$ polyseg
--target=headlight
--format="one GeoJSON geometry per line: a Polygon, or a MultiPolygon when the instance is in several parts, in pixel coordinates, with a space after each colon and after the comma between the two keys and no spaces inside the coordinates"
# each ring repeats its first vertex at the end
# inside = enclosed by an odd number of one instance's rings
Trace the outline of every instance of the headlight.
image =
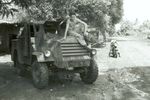
{"type": "Polygon", "coordinates": [[[44,51],[45,58],[46,57],[50,57],[51,53],[49,50],[48,50],[44,51]]]}
{"type": "Polygon", "coordinates": [[[94,48],[92,51],[93,56],[94,54],[95,56],[97,52],[94,48]]]}

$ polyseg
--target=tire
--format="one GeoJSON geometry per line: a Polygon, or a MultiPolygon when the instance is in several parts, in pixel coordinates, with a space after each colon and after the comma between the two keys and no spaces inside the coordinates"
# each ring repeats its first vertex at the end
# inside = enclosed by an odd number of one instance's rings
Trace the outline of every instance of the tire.
{"type": "Polygon", "coordinates": [[[115,58],[117,58],[117,54],[115,52],[114,57],[115,58]]]}
{"type": "Polygon", "coordinates": [[[16,57],[15,55],[14,63],[15,71],[18,75],[23,76],[24,76],[26,72],[25,65],[20,63],[18,59],[17,53],[15,53],[16,57]]]}
{"type": "Polygon", "coordinates": [[[91,84],[95,82],[98,76],[98,68],[96,63],[93,59],[91,61],[91,65],[85,69],[86,70],[82,73],[80,73],[80,77],[82,81],[86,84],[91,84]]]}
{"type": "Polygon", "coordinates": [[[117,58],[117,54],[116,53],[114,57],[117,58]]]}
{"type": "Polygon", "coordinates": [[[40,63],[36,61],[34,61],[34,63],[32,65],[32,73],[33,83],[36,88],[41,89],[46,88],[44,87],[48,86],[49,78],[49,71],[47,65],[44,63],[40,63]]]}
{"type": "Polygon", "coordinates": [[[116,50],[114,52],[114,58],[117,58],[118,56],[118,54],[116,50]]]}
{"type": "Polygon", "coordinates": [[[109,53],[109,57],[112,57],[112,53],[110,51],[109,53]]]}

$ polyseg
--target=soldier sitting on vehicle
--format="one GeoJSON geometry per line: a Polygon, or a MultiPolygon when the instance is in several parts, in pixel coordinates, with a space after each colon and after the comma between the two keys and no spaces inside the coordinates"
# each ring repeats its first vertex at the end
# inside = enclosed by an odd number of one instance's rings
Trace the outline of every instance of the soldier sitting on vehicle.
{"type": "Polygon", "coordinates": [[[68,36],[73,36],[77,38],[78,42],[82,45],[88,48],[89,50],[91,48],[89,44],[88,47],[85,39],[86,38],[88,40],[86,37],[87,37],[88,33],[86,32],[87,28],[87,24],[76,17],[75,13],[70,13],[70,17],[67,17],[67,22],[64,38],[66,38],[68,34],[68,36]],[[82,26],[84,26],[84,30],[81,29],[82,26]]]}

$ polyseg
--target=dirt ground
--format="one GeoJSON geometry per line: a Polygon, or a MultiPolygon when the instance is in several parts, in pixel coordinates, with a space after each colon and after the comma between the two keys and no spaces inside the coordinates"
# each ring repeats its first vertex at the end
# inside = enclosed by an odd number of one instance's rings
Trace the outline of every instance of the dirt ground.
{"type": "Polygon", "coordinates": [[[50,77],[49,85],[46,89],[40,90],[35,88],[32,84],[32,79],[30,75],[31,74],[24,76],[26,77],[21,77],[16,74],[14,68],[13,69],[13,64],[10,60],[10,55],[0,56],[0,100],[150,100],[150,63],[149,58],[150,60],[150,55],[148,55],[150,50],[150,41],[148,40],[139,39],[135,38],[117,38],[119,45],[119,49],[121,54],[121,58],[112,58],[108,57],[109,48],[109,44],[108,42],[105,48],[98,49],[98,53],[96,57],[99,69],[99,76],[97,80],[94,84],[90,85],[86,85],[82,83],[79,77],[79,75],[76,75],[72,82],[67,81],[63,81],[56,79],[51,79],[50,77]]]}

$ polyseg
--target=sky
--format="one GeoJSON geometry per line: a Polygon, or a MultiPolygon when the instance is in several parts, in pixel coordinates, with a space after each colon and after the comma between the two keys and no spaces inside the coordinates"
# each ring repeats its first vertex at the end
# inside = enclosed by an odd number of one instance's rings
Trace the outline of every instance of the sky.
{"type": "Polygon", "coordinates": [[[122,18],[132,21],[136,21],[134,20],[138,19],[138,21],[143,22],[145,20],[150,20],[150,0],[124,0],[124,17],[122,18]]]}

